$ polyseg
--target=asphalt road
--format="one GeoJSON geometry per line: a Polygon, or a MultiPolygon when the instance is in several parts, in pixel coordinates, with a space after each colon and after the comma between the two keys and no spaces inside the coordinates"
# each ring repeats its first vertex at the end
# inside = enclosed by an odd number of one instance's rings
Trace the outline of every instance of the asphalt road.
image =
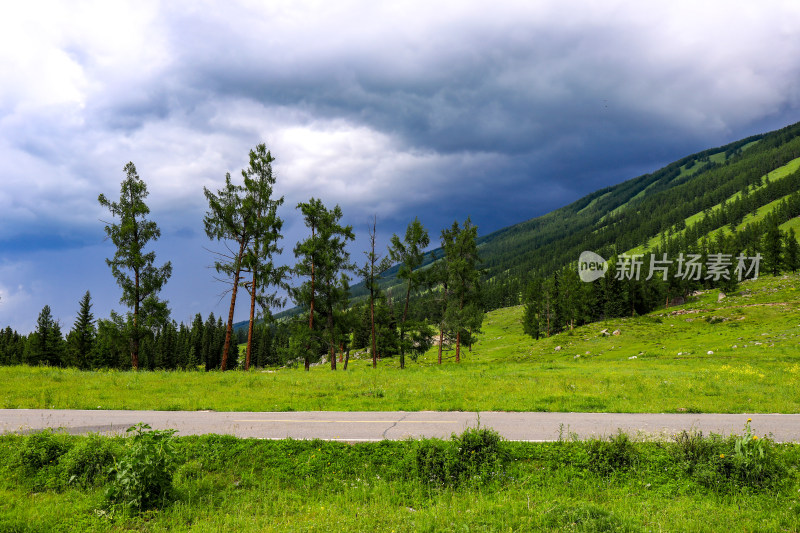
{"type": "Polygon", "coordinates": [[[139,422],[147,423],[154,429],[176,429],[179,435],[228,434],[240,437],[275,439],[287,438],[339,440],[353,442],[428,437],[446,437],[477,425],[493,428],[507,439],[522,441],[549,441],[572,437],[589,438],[615,434],[619,428],[632,435],[667,438],[683,430],[694,430],[725,435],[732,433],[740,434],[747,419],[752,417],[752,428],[759,435],[770,435],[779,442],[800,442],[800,414],[661,414],[498,412],[251,412],[67,410],[1,409],[0,414],[0,433],[34,431],[46,428],[61,428],[71,433],[123,434],[127,428],[139,422]]]}

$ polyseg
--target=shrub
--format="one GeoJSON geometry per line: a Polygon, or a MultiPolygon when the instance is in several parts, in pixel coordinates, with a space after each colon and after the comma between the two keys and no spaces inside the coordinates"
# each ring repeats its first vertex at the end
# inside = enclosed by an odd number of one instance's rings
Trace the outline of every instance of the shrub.
{"type": "Polygon", "coordinates": [[[111,486],[107,492],[107,500],[111,503],[130,510],[141,511],[165,505],[172,497],[172,481],[174,466],[174,455],[172,439],[175,430],[151,430],[149,425],[140,423],[126,430],[132,436],[127,439],[125,454],[115,463],[111,486]]]}
{"type": "Polygon", "coordinates": [[[731,436],[723,440],[717,434],[704,438],[701,433],[691,433],[683,432],[675,437],[676,444],[673,454],[687,473],[691,475],[702,485],[724,493],[737,488],[748,488],[758,490],[770,488],[778,488],[787,477],[787,468],[776,451],[774,441],[768,438],[760,438],[752,432],[750,419],[748,419],[742,436],[731,436]]]}
{"type": "Polygon", "coordinates": [[[34,475],[44,468],[55,466],[62,455],[68,452],[71,446],[66,435],[53,432],[53,429],[47,429],[31,434],[26,440],[24,446],[20,449],[19,463],[23,471],[26,475],[34,475]]]}
{"type": "Polygon", "coordinates": [[[508,454],[501,436],[493,430],[484,428],[468,428],[460,435],[453,435],[449,441],[434,439],[422,439],[416,446],[415,458],[417,475],[421,481],[429,485],[448,486],[456,486],[466,482],[485,483],[499,475],[503,470],[508,459],[508,454]]]}
{"type": "Polygon", "coordinates": [[[94,434],[82,439],[68,452],[60,460],[62,485],[75,485],[86,487],[101,483],[107,479],[110,468],[114,465],[113,443],[110,439],[94,434]]]}
{"type": "Polygon", "coordinates": [[[440,486],[450,486],[457,483],[457,458],[456,451],[451,442],[437,439],[423,439],[418,442],[415,454],[417,476],[424,484],[440,486]]]}
{"type": "Polygon", "coordinates": [[[596,439],[588,441],[587,445],[588,459],[588,465],[590,470],[598,474],[605,475],[609,475],[613,473],[627,470],[634,464],[638,457],[638,454],[628,435],[620,430],[615,436],[609,438],[608,440],[596,439]]]}
{"type": "Polygon", "coordinates": [[[453,436],[452,440],[457,449],[457,458],[458,474],[462,481],[470,479],[480,482],[485,482],[497,476],[502,472],[509,454],[503,445],[503,439],[496,431],[485,428],[468,428],[459,436],[453,436]]]}

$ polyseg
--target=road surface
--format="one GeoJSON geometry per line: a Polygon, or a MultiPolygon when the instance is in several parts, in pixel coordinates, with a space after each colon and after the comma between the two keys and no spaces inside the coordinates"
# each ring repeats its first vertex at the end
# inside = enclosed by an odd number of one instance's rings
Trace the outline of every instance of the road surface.
{"type": "Polygon", "coordinates": [[[122,434],[129,427],[139,422],[147,423],[154,429],[176,429],[179,435],[228,434],[240,437],[274,439],[288,438],[337,440],[355,442],[427,437],[446,438],[469,427],[491,427],[507,439],[518,441],[551,441],[576,436],[582,439],[612,435],[621,429],[629,434],[666,439],[682,430],[692,430],[725,435],[733,433],[740,434],[748,418],[752,418],[752,428],[759,436],[770,435],[778,442],[800,442],[800,414],[636,414],[614,413],[468,412],[259,412],[67,410],[0,409],[0,433],[34,431],[46,428],[61,428],[70,433],[122,434]]]}

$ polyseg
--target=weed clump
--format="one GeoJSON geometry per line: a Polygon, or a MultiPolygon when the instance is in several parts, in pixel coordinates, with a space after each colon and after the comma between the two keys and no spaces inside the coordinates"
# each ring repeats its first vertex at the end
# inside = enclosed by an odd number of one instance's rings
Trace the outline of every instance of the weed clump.
{"type": "Polygon", "coordinates": [[[69,451],[72,446],[68,436],[62,433],[56,433],[51,428],[34,433],[29,436],[20,450],[18,457],[18,466],[23,478],[29,481],[32,490],[51,489],[58,488],[58,474],[59,460],[69,451]]]}
{"type": "Polygon", "coordinates": [[[598,439],[594,439],[587,442],[588,467],[593,472],[602,475],[609,475],[616,472],[625,471],[632,467],[638,459],[638,453],[628,435],[620,430],[616,435],[606,440],[598,439]]]}
{"type": "Polygon", "coordinates": [[[509,456],[502,438],[496,431],[486,428],[468,428],[460,435],[453,434],[449,441],[434,439],[424,439],[418,442],[415,453],[416,476],[426,485],[455,487],[466,483],[484,484],[496,478],[504,471],[509,456]]]}
{"type": "Polygon", "coordinates": [[[74,485],[82,487],[88,487],[101,484],[108,480],[109,474],[114,462],[113,441],[95,434],[78,441],[76,445],[60,458],[59,464],[61,471],[62,485],[74,485]]]}
{"type": "Polygon", "coordinates": [[[685,471],[696,479],[699,484],[721,492],[728,492],[738,489],[763,490],[779,488],[787,478],[788,468],[777,451],[775,442],[768,437],[760,438],[754,434],[748,418],[742,436],[733,435],[724,439],[718,435],[703,437],[702,433],[689,433],[685,431],[676,436],[673,455],[685,471]]]}
{"type": "Polygon", "coordinates": [[[128,441],[124,455],[114,462],[112,483],[106,494],[108,502],[113,505],[118,505],[125,509],[139,512],[163,506],[173,498],[172,478],[175,465],[172,438],[175,430],[151,430],[149,425],[140,423],[126,430],[131,436],[128,441]]]}

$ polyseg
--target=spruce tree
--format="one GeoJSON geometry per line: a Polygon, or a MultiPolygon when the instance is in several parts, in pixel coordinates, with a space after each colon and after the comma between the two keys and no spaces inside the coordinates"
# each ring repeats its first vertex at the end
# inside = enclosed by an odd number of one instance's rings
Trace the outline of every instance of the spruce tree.
{"type": "Polygon", "coordinates": [[[69,364],[82,369],[86,369],[90,368],[92,363],[91,358],[94,343],[96,335],[96,331],[93,314],[91,312],[91,296],[88,289],[80,302],[79,312],[73,327],[67,337],[67,349],[69,364]]]}
{"type": "Polygon", "coordinates": [[[762,240],[763,257],[765,269],[771,274],[776,275],[781,271],[783,250],[783,240],[778,226],[778,222],[776,216],[769,216],[765,219],[766,231],[762,240]]]}
{"type": "Polygon", "coordinates": [[[129,162],[124,168],[126,176],[121,185],[119,202],[111,202],[101,193],[98,198],[99,203],[110,210],[112,216],[120,218],[119,224],[107,223],[104,230],[117,249],[113,258],[105,260],[122,290],[120,302],[132,309],[130,325],[126,332],[131,348],[131,365],[135,371],[139,366],[139,352],[141,339],[156,326],[166,323],[169,313],[166,301],[159,300],[158,295],[164,285],[171,275],[172,269],[170,261],[159,268],[154,266],[155,252],[144,252],[145,246],[152,240],[157,240],[161,233],[155,222],[145,219],[150,211],[144,201],[148,194],[146,185],[140,178],[133,163],[129,162]]]}
{"type": "Polygon", "coordinates": [[[45,305],[39,315],[37,321],[37,327],[34,333],[30,337],[26,345],[26,362],[31,365],[42,364],[50,366],[59,366],[63,363],[64,349],[64,339],[63,341],[60,325],[52,316],[51,310],[49,306],[45,305]]]}
{"type": "Polygon", "coordinates": [[[796,272],[800,267],[800,245],[798,245],[798,241],[794,229],[790,227],[789,231],[784,234],[784,245],[783,264],[786,269],[792,272],[796,272]]]}

